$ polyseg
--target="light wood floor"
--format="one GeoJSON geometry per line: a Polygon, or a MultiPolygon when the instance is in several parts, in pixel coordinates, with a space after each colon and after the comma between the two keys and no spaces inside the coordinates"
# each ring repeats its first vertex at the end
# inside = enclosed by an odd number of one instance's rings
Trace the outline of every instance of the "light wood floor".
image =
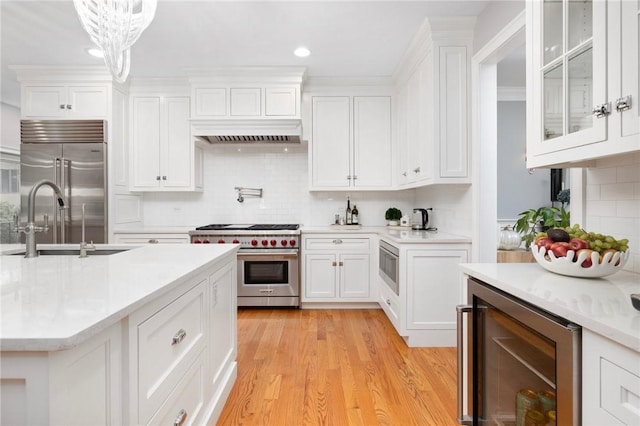
{"type": "Polygon", "coordinates": [[[393,426],[416,425],[457,425],[455,417],[456,391],[456,357],[454,348],[408,348],[396,332],[381,310],[282,310],[240,309],[238,315],[238,378],[217,425],[326,425],[330,426],[353,425],[389,425],[393,426]]]}

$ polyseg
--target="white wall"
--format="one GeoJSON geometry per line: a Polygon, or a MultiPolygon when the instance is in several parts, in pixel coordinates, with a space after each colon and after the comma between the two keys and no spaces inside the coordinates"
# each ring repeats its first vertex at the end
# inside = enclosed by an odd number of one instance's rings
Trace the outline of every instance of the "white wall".
{"type": "Polygon", "coordinates": [[[491,1],[477,18],[474,30],[474,35],[473,46],[474,52],[477,52],[490,40],[521,12],[525,9],[525,0],[507,0],[499,1],[491,1]]]}
{"type": "Polygon", "coordinates": [[[595,167],[586,169],[586,220],[584,226],[585,230],[612,235],[617,239],[626,238],[630,240],[631,257],[625,268],[626,269],[640,274],[640,153],[597,160],[595,167]]]}
{"type": "Polygon", "coordinates": [[[472,190],[471,185],[445,185],[443,186],[429,186],[416,189],[415,201],[413,207],[426,208],[432,207],[433,211],[430,214],[430,221],[429,226],[436,227],[440,231],[463,235],[472,236],[472,190]]]}
{"type": "Polygon", "coordinates": [[[20,112],[19,108],[4,103],[0,103],[0,147],[19,151],[20,147],[20,112]]]}
{"type": "Polygon", "coordinates": [[[347,193],[351,196],[352,204],[356,204],[360,213],[360,222],[367,226],[381,226],[386,224],[384,213],[388,207],[394,206],[409,214],[414,205],[415,191],[363,192],[308,192],[308,168],[307,145],[288,145],[286,153],[283,146],[208,146],[205,150],[205,187],[203,193],[144,193],[144,223],[145,227],[164,226],[184,226],[191,227],[214,223],[301,223],[307,226],[325,226],[333,223],[334,215],[338,209],[345,210],[347,193]],[[246,197],[243,203],[237,202],[236,186],[263,189],[263,199],[246,197]]]}

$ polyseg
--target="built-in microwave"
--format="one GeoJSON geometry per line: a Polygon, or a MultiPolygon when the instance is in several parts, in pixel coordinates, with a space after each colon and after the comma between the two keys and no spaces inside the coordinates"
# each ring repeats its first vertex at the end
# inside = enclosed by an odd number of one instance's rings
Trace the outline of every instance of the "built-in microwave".
{"type": "Polygon", "coordinates": [[[399,252],[398,248],[382,240],[379,243],[379,274],[383,281],[393,290],[396,295],[399,295],[399,252]]]}

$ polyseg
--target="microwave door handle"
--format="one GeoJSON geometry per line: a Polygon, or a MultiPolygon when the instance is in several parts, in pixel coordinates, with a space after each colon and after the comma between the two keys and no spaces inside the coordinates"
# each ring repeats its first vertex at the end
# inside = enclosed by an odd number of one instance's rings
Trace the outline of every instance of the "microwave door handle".
{"type": "Polygon", "coordinates": [[[473,425],[473,419],[464,413],[464,403],[463,376],[465,369],[463,364],[464,362],[464,333],[463,320],[465,314],[473,312],[473,305],[456,305],[457,317],[457,406],[457,420],[460,425],[473,425]]]}

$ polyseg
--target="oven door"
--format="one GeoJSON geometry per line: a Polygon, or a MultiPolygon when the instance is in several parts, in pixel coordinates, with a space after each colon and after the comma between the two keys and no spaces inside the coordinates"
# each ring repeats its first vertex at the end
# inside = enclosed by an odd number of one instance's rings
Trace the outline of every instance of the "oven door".
{"type": "Polygon", "coordinates": [[[242,252],[238,253],[238,297],[250,297],[299,296],[299,252],[274,253],[274,249],[267,252],[242,252]]]}
{"type": "Polygon", "coordinates": [[[393,291],[397,295],[399,295],[399,278],[398,274],[399,252],[397,248],[383,241],[380,241],[379,250],[379,275],[383,280],[393,291]]]}

